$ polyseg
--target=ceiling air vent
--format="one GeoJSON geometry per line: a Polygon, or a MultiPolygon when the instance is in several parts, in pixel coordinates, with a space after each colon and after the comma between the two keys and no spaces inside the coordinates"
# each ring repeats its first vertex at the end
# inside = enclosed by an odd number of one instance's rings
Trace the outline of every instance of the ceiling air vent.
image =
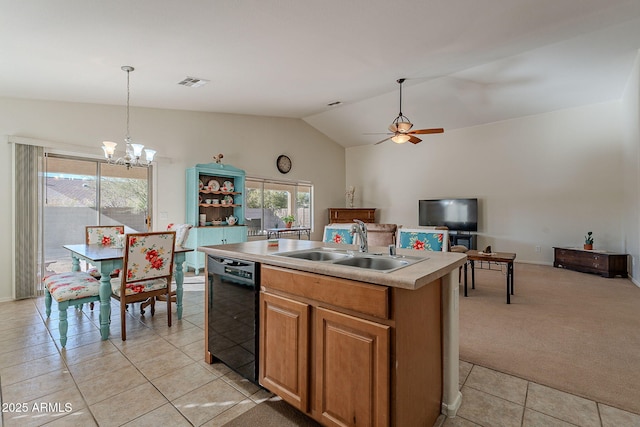
{"type": "Polygon", "coordinates": [[[177,84],[189,87],[199,87],[204,85],[208,83],[210,81],[209,80],[191,77],[186,77],[186,78],[177,84]]]}

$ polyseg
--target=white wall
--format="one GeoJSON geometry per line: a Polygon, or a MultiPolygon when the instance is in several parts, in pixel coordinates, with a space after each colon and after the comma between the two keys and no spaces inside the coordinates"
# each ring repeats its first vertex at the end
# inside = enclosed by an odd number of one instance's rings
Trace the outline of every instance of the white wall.
{"type": "MultiPolygon", "coordinates": [[[[131,135],[136,140],[158,149],[160,157],[157,167],[157,193],[155,201],[156,228],[184,220],[184,170],[196,163],[210,163],[212,155],[223,152],[227,163],[243,168],[252,176],[310,180],[315,185],[315,210],[316,228],[311,238],[319,240],[326,220],[326,207],[343,206],[345,186],[357,186],[355,206],[378,207],[378,221],[417,226],[417,200],[423,198],[454,197],[478,197],[480,201],[479,248],[491,244],[495,250],[516,252],[519,261],[552,264],[552,246],[580,246],[586,231],[594,231],[596,248],[629,252],[632,256],[633,277],[640,277],[640,225],[637,220],[640,209],[640,140],[638,126],[640,105],[639,72],[637,62],[624,100],[560,111],[426,136],[421,144],[399,146],[389,142],[379,145],[344,149],[300,120],[136,108],[131,108],[131,135]],[[275,168],[275,160],[282,152],[292,158],[294,165],[289,175],[280,175],[275,168]]],[[[0,98],[0,135],[14,135],[81,146],[79,152],[101,155],[100,142],[105,139],[120,141],[124,133],[124,107],[0,98]]],[[[0,228],[11,230],[10,145],[0,142],[0,228]]],[[[0,271],[11,272],[11,241],[5,238],[0,245],[0,271]]],[[[13,283],[0,280],[0,301],[11,298],[13,283]]]]}
{"type": "MultiPolygon", "coordinates": [[[[224,153],[224,162],[246,170],[248,175],[293,180],[308,180],[314,185],[316,226],[311,238],[320,240],[327,215],[327,207],[344,205],[345,178],[344,163],[345,149],[300,120],[279,118],[191,112],[131,107],[131,139],[158,150],[156,194],[154,202],[155,221],[154,228],[163,229],[169,222],[183,222],[185,213],[185,169],[195,164],[212,162],[212,156],[220,152],[224,153]],[[293,167],[289,174],[281,175],[274,164],[279,154],[286,154],[292,159],[293,167]]],[[[120,143],[125,131],[125,107],[0,98],[0,135],[11,135],[73,145],[71,152],[101,156],[101,142],[106,139],[120,143]]],[[[1,142],[0,147],[0,229],[11,230],[12,197],[10,188],[11,176],[11,145],[1,142]]],[[[11,299],[13,284],[7,279],[11,270],[11,240],[5,237],[0,244],[0,271],[5,272],[5,280],[0,281],[0,301],[11,299]]]]}
{"type": "Polygon", "coordinates": [[[637,285],[640,278],[640,179],[639,173],[640,169],[640,55],[638,55],[627,86],[623,100],[624,124],[624,207],[625,215],[623,219],[624,239],[624,250],[631,255],[630,274],[634,277],[637,285]]]}
{"type": "Polygon", "coordinates": [[[449,197],[478,197],[480,213],[478,248],[492,245],[493,250],[515,252],[519,261],[552,264],[554,246],[581,246],[586,231],[594,231],[596,248],[618,251],[625,250],[622,225],[624,201],[623,188],[623,148],[621,102],[612,102],[554,112],[452,131],[437,135],[424,135],[422,143],[398,145],[388,142],[381,145],[349,148],[346,152],[347,176],[346,185],[355,185],[359,195],[358,206],[380,208],[379,221],[417,226],[417,203],[418,199],[449,197]]]}

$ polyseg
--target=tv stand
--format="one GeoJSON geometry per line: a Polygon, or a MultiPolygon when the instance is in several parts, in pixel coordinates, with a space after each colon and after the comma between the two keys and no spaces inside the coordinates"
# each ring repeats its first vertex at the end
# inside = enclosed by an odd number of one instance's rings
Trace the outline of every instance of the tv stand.
{"type": "Polygon", "coordinates": [[[598,274],[607,278],[612,278],[618,275],[624,278],[628,277],[627,264],[628,254],[614,253],[605,251],[593,250],[585,250],[580,248],[560,247],[554,247],[554,267],[563,268],[588,273],[598,274]]]}
{"type": "Polygon", "coordinates": [[[461,245],[465,246],[469,249],[473,249],[473,250],[477,249],[477,242],[476,235],[469,232],[459,232],[453,231],[449,233],[449,234],[452,245],[461,245]]]}

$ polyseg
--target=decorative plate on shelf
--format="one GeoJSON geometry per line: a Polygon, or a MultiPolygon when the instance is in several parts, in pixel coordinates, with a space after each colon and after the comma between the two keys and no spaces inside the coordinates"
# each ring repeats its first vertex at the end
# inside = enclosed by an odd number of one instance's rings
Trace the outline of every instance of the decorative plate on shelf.
{"type": "Polygon", "coordinates": [[[233,204],[233,199],[230,195],[226,195],[223,200],[228,204],[233,204]]]}
{"type": "Polygon", "coordinates": [[[220,185],[218,181],[214,180],[210,180],[208,183],[208,189],[211,191],[217,191],[220,189],[220,185]]]}
{"type": "Polygon", "coordinates": [[[222,190],[222,191],[233,192],[234,190],[234,186],[232,182],[230,181],[226,181],[223,183],[222,190]]]}
{"type": "Polygon", "coordinates": [[[202,181],[203,180],[199,180],[199,189],[203,189],[204,185],[202,181]]]}

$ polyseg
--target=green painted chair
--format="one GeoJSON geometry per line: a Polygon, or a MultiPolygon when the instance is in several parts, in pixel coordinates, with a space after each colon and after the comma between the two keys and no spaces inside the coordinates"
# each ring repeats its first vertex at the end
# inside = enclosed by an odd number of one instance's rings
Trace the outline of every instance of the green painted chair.
{"type": "Polygon", "coordinates": [[[87,272],[65,272],[63,273],[58,273],[47,276],[43,279],[45,290],[45,305],[47,318],[51,313],[52,298],[56,300],[59,311],[59,324],[60,342],[63,349],[66,345],[67,341],[68,322],[67,319],[67,310],[70,305],[80,309],[84,303],[93,303],[100,300],[99,291],[101,282],[87,272]]]}
{"type": "MultiPolygon", "coordinates": [[[[73,306],[77,309],[82,309],[83,304],[88,303],[93,311],[95,301],[99,301],[100,273],[93,267],[84,272],[68,272],[52,274],[44,277],[43,281],[45,289],[45,306],[47,318],[51,313],[51,307],[53,298],[57,301],[59,312],[59,329],[61,346],[66,347],[68,329],[67,310],[69,306],[73,306]]],[[[118,236],[124,234],[124,226],[85,226],[85,243],[117,247],[120,243],[118,236]]],[[[118,274],[115,270],[112,274],[118,274]]]]}

